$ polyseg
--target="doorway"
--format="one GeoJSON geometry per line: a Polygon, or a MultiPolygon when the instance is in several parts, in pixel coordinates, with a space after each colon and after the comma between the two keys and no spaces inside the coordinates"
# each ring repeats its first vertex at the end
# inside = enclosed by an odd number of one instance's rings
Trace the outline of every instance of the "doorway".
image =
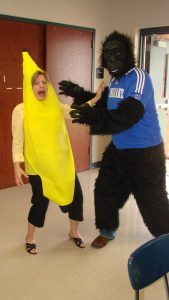
{"type": "Polygon", "coordinates": [[[165,148],[166,157],[169,157],[169,26],[165,27],[151,28],[140,29],[140,53],[139,57],[140,63],[140,67],[144,69],[149,73],[153,83],[156,103],[157,110],[162,134],[164,142],[165,148]]]}
{"type": "MultiPolygon", "coordinates": [[[[37,20],[34,22],[26,19],[7,17],[7,20],[3,17],[0,21],[0,101],[0,181],[0,189],[10,187],[15,185],[13,170],[11,144],[12,139],[11,128],[11,118],[13,109],[18,103],[22,102],[22,55],[21,55],[23,48],[27,49],[34,60],[42,69],[46,69],[50,76],[55,86],[57,93],[58,91],[58,80],[67,79],[76,80],[77,83],[82,84],[85,89],[92,89],[92,80],[93,48],[94,30],[63,25],[63,26],[53,23],[49,23],[37,20]],[[76,73],[76,60],[78,48],[74,51],[71,52],[71,60],[73,61],[70,79],[70,69],[66,65],[62,64],[62,71],[64,68],[64,78],[61,77],[57,64],[54,70],[59,72],[57,74],[51,70],[50,66],[51,56],[53,61],[56,58],[57,52],[51,54],[54,48],[52,46],[54,39],[50,40],[49,33],[54,29],[58,31],[57,42],[58,43],[57,50],[59,47],[61,38],[64,30],[67,30],[68,34],[64,39],[65,45],[62,49],[66,48],[66,43],[69,37],[71,31],[81,35],[82,36],[88,36],[88,38],[79,39],[77,42],[80,46],[83,40],[83,47],[85,50],[85,44],[87,45],[87,49],[86,55],[88,56],[89,44],[90,46],[90,53],[87,65],[84,56],[84,51],[81,51],[78,58],[81,62],[80,68],[80,72],[86,76],[87,80],[79,81],[78,78],[72,76],[76,73]]],[[[75,161],[76,171],[82,171],[90,168],[90,159],[89,155],[90,151],[90,138],[89,129],[81,125],[73,126],[72,125],[69,120],[65,120],[67,125],[75,161]],[[80,142],[76,141],[81,138],[80,142]]],[[[67,52],[65,57],[62,61],[66,61],[67,52]]]]}

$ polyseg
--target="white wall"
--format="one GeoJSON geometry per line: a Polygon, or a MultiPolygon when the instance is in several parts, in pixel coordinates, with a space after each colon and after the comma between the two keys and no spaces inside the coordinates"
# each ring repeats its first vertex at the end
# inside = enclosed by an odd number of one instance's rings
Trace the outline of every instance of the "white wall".
{"type": "MultiPolygon", "coordinates": [[[[2,14],[27,18],[48,21],[69,25],[73,25],[97,29],[96,30],[95,51],[95,60],[94,67],[98,67],[98,61],[100,50],[100,43],[105,37],[108,34],[115,30],[127,33],[137,42],[137,35],[140,28],[154,27],[169,26],[169,0],[126,0],[81,0],[14,0],[0,0],[0,14],[2,14]]],[[[92,162],[99,161],[99,154],[93,153],[92,162]]],[[[99,141],[98,137],[95,137],[93,143],[95,149],[99,141]]],[[[99,81],[94,78],[94,88],[96,89],[99,81]]]]}

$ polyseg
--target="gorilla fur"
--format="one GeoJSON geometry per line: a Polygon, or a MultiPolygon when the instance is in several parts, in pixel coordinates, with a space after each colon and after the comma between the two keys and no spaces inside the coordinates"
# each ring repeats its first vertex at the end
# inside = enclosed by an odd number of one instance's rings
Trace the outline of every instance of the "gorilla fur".
{"type": "Polygon", "coordinates": [[[74,123],[89,124],[91,134],[112,134],[112,141],[108,146],[104,152],[98,176],[95,185],[95,205],[96,227],[100,230],[104,229],[109,230],[117,230],[119,223],[119,211],[128,199],[130,194],[134,195],[139,209],[145,224],[153,235],[156,236],[169,232],[169,203],[167,197],[165,175],[166,177],[164,148],[160,133],[156,110],[153,95],[153,91],[151,80],[146,72],[136,67],[131,39],[126,35],[115,31],[106,37],[101,47],[100,66],[106,68],[111,75],[112,79],[110,86],[105,88],[100,99],[93,108],[85,103],[96,94],[86,90],[75,83],[64,80],[60,82],[60,94],[64,94],[73,98],[73,102],[71,114],[74,123]],[[118,148],[116,144],[118,134],[130,134],[135,129],[133,137],[130,141],[134,146],[118,148]],[[152,127],[151,120],[147,116],[150,100],[152,109],[148,113],[152,114],[156,124],[156,130],[151,137],[149,129],[152,127]],[[139,77],[146,79],[142,83],[143,90],[136,93],[137,85],[134,89],[133,87],[139,77]],[[142,125],[145,126],[141,137],[137,129],[142,125]],[[153,143],[154,135],[159,137],[158,141],[153,143]],[[139,145],[144,145],[144,147],[136,145],[137,137],[139,145]],[[117,100],[117,107],[113,105],[117,100]],[[147,140],[147,146],[143,143],[147,140]],[[151,146],[149,140],[153,141],[151,146]]]}

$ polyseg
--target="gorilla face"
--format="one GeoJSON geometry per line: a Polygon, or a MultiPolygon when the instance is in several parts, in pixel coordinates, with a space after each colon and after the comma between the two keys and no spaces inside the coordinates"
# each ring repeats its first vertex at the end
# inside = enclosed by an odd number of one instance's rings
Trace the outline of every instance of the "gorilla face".
{"type": "Polygon", "coordinates": [[[103,50],[103,54],[105,65],[105,66],[110,74],[114,77],[119,77],[119,76],[124,74],[125,72],[125,66],[126,54],[126,50],[123,43],[119,41],[114,40],[112,41],[108,41],[105,45],[104,49],[103,50]]]}
{"type": "Polygon", "coordinates": [[[131,39],[126,35],[115,31],[108,36],[107,36],[102,44],[100,59],[100,66],[107,69],[111,76],[116,78],[123,75],[131,69],[135,67],[135,61],[133,49],[133,45],[131,39]]]}

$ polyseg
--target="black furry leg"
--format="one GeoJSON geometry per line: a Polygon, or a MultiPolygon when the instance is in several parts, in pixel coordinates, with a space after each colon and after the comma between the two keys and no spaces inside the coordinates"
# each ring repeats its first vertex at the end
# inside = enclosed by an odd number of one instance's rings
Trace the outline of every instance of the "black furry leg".
{"type": "Polygon", "coordinates": [[[148,228],[152,235],[157,236],[167,233],[169,233],[169,204],[166,193],[164,191],[155,189],[153,195],[147,195],[146,190],[142,196],[137,198],[137,203],[145,224],[148,228]]]}
{"type": "Polygon", "coordinates": [[[169,202],[167,197],[166,186],[166,182],[165,159],[164,155],[163,144],[158,146],[134,151],[125,157],[128,164],[128,171],[130,179],[132,183],[132,190],[136,200],[141,214],[145,223],[152,235],[157,236],[167,233],[169,233],[169,202]],[[129,168],[130,165],[133,168],[129,168]]]}
{"type": "Polygon", "coordinates": [[[96,227],[100,229],[117,229],[119,225],[119,209],[123,207],[124,204],[128,198],[130,193],[128,183],[126,179],[125,172],[123,166],[119,160],[117,151],[111,143],[107,148],[103,156],[103,157],[98,177],[96,181],[95,188],[95,207],[96,223],[96,227]]]}

